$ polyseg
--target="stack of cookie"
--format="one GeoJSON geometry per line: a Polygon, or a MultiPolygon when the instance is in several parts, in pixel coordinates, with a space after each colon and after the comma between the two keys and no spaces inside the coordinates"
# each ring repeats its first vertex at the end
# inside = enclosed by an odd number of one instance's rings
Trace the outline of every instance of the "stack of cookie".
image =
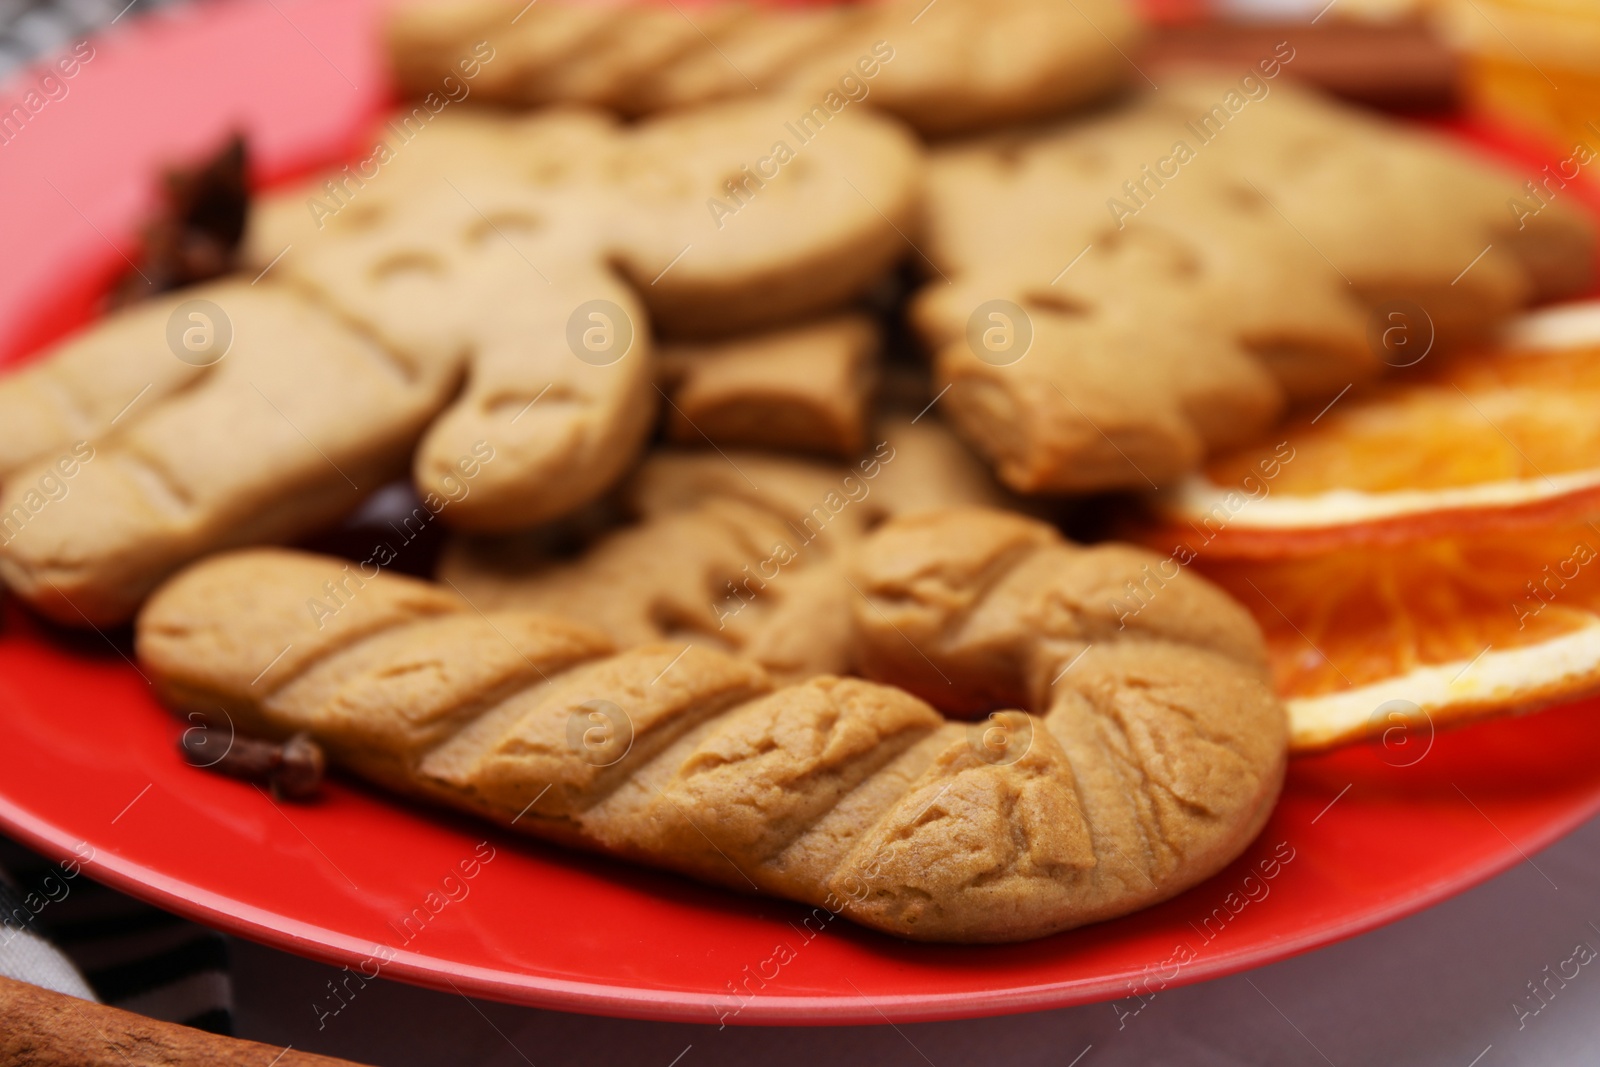
{"type": "Polygon", "coordinates": [[[1121,2],[894,0],[837,10],[484,3],[404,8],[388,34],[400,85],[413,97],[354,163],[260,202],[249,227],[246,275],[117,313],[0,385],[0,577],[36,609],[70,625],[123,623],[175,572],[222,550],[302,539],[405,475],[417,499],[396,529],[450,528],[435,587],[387,575],[397,549],[349,563],[265,550],[221,555],[175,577],[139,616],[140,657],[175,707],[221,707],[264,734],[309,730],[357,773],[552,838],[819,905],[901,935],[964,941],[1031,937],[1161,900],[1222,867],[1262,826],[1284,773],[1284,727],[1249,616],[1200,578],[1181,575],[1131,627],[1106,606],[1157,557],[1115,546],[1078,548],[1017,511],[1038,495],[1160,488],[1271,426],[1290,405],[1329,398],[1383,370],[1367,324],[1398,306],[1425,316],[1441,349],[1484,333],[1518,307],[1585,287],[1595,242],[1588,222],[1559,203],[1524,227],[1503,208],[1519,181],[1439,140],[1323,101],[1277,80],[1295,52],[1288,40],[1247,71],[1180,75],[1153,92],[1129,56],[1139,29],[1121,2]],[[603,705],[627,724],[628,748],[589,752],[583,717],[603,705]],[[951,715],[1021,706],[976,735],[941,721],[951,715]]]}

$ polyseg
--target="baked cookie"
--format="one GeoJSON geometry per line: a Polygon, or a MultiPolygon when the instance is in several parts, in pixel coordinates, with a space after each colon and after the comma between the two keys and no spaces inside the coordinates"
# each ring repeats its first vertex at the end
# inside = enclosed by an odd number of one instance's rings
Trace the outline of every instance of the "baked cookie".
{"type": "Polygon", "coordinates": [[[0,454],[23,460],[4,472],[0,503],[0,578],[38,611],[69,625],[110,625],[128,620],[148,592],[179,567],[210,550],[294,538],[337,520],[370,492],[403,473],[414,443],[456,388],[456,369],[392,351],[351,329],[297,293],[265,283],[224,282],[159,298],[114,316],[14,377],[0,378],[0,407],[32,412],[0,430],[0,454]]]}
{"type": "Polygon", "coordinates": [[[562,557],[539,532],[495,538],[457,536],[445,544],[438,577],[482,610],[524,609],[562,615],[601,629],[621,647],[657,641],[710,646],[753,660],[782,681],[850,671],[855,660],[848,605],[855,595],[845,575],[846,560],[865,532],[889,516],[964,504],[999,504],[1004,497],[976,459],[931,417],[913,425],[904,419],[889,420],[874,445],[856,463],[831,464],[746,452],[661,451],[648,458],[627,488],[624,510],[632,523],[604,533],[576,557],[562,557]]]}
{"type": "Polygon", "coordinates": [[[0,486],[29,462],[56,460],[78,443],[100,439],[144,402],[158,400],[191,385],[207,372],[202,359],[192,362],[177,358],[164,340],[168,322],[184,298],[214,296],[215,287],[202,287],[186,295],[153,300],[111,314],[95,329],[72,336],[42,357],[0,378],[0,486]]]}
{"type": "Polygon", "coordinates": [[[903,128],[869,113],[842,117],[826,138],[786,165],[772,162],[783,102],[763,100],[722,105],[625,129],[599,113],[555,111],[526,119],[458,111],[442,113],[404,143],[395,119],[379,135],[391,156],[371,183],[340,174],[266,203],[249,235],[248,258],[309,292],[398,351],[429,362],[464,366],[466,385],[459,399],[430,429],[417,453],[413,476],[423,492],[443,492],[472,441],[490,440],[497,456],[443,519],[467,530],[510,530],[561,517],[602,494],[636,461],[656,409],[651,332],[707,336],[741,332],[850,302],[901,256],[918,207],[917,148],[903,128]],[[782,172],[766,182],[755,172],[764,160],[782,172]]]}
{"type": "Polygon", "coordinates": [[[865,449],[875,361],[881,342],[876,325],[865,316],[849,315],[718,343],[682,344],[663,347],[658,358],[658,380],[669,402],[665,417],[667,438],[675,443],[813,453],[848,459],[865,449]]]}
{"type": "Polygon", "coordinates": [[[782,100],[739,102],[625,129],[603,114],[563,112],[518,119],[421,105],[388,121],[370,158],[263,204],[249,233],[251,278],[189,291],[107,318],[0,386],[0,476],[6,488],[0,577],[55,619],[98,625],[127,619],[147,590],[178,565],[215,548],[295,538],[337,517],[413,458],[412,475],[431,515],[467,529],[510,530],[566,514],[601,495],[634,464],[655,418],[651,328],[712,335],[761,327],[848,303],[901,256],[919,204],[918,149],[903,127],[870,111],[845,116],[766,188],[748,167],[772,155],[782,100]]]}
{"type": "Polygon", "coordinates": [[[1425,133],[1404,129],[1253,74],[1238,84],[1207,76],[1174,77],[1128,106],[1078,125],[957,145],[936,152],[930,169],[928,226],[921,246],[936,273],[914,303],[914,321],[935,357],[935,384],[948,417],[1019,492],[1061,492],[1168,485],[1211,451],[1259,434],[1293,401],[1326,401],[1355,382],[1485,332],[1516,307],[1586,286],[1594,247],[1591,227],[1575,211],[1553,209],[1522,231],[1505,207],[1520,182],[1425,133]]]}
{"type": "Polygon", "coordinates": [[[792,118],[820,126],[845,109],[864,105],[896,115],[926,135],[944,135],[1055,116],[1106,95],[1136,77],[1128,52],[1137,44],[1138,22],[1123,0],[1082,0],[1064,5],[1042,0],[889,0],[849,7],[781,8],[721,2],[684,9],[645,3],[599,9],[579,3],[542,3],[534,8],[512,0],[464,5],[429,0],[398,9],[387,25],[389,53],[402,89],[415,98],[438,92],[460,76],[460,57],[481,46],[492,54],[476,90],[497,103],[531,106],[577,102],[637,116],[763,92],[796,92],[806,100],[792,118]]]}
{"type": "MultiPolygon", "coordinates": [[[[391,788],[458,807],[530,834],[676,871],[731,888],[790,898],[899,936],[935,941],[1016,941],[1119,915],[1171,895],[1221,867],[1246,845],[1269,813],[1284,767],[1284,717],[1256,665],[1183,636],[1208,627],[1172,621],[1159,639],[1102,637],[1071,682],[1057,685],[1047,719],[1005,711],[979,732],[945,720],[928,704],[895,687],[830,674],[776,690],[759,665],[706,647],[650,644],[611,655],[601,634],[575,623],[527,612],[475,612],[425,584],[376,572],[352,586],[343,561],[276,550],[254,550],[209,558],[167,584],[140,613],[137,640],[139,660],[175,711],[224,712],[242,729],[274,736],[305,730],[324,743],[333,759],[391,788]],[[342,581],[350,588],[331,620],[305,605],[342,581]]],[[[1056,571],[1055,590],[1133,580],[1141,554],[1127,550],[1074,573],[1056,571]]],[[[1190,601],[1201,612],[1230,603],[1204,587],[1190,601]]],[[[953,575],[923,577],[919,592],[946,588],[953,575]]],[[[1014,543],[1053,551],[1038,535],[1014,543]]]]}
{"type": "Polygon", "coordinates": [[[971,760],[926,780],[855,847],[868,850],[906,833],[909,847],[894,868],[894,888],[873,898],[871,923],[896,923],[935,908],[973,934],[1019,921],[992,914],[1007,891],[1026,898],[1018,913],[1043,916],[1064,908],[1088,922],[1154,903],[1199,882],[1230,862],[1259,832],[1276,800],[1286,767],[1287,718],[1270,690],[1262,636],[1247,612],[1218,588],[1188,572],[1164,579],[1135,617],[1114,607],[1125,587],[1150,582],[1157,555],[1122,544],[1073,545],[1044,523],[991,509],[960,509],[892,519],[867,539],[852,572],[863,597],[854,604],[861,664],[866,676],[918,693],[945,709],[966,712],[1020,706],[1035,710],[1037,718],[1002,712],[988,720],[1007,747],[1029,737],[1037,762],[1004,792],[962,777],[971,760]],[[952,840],[915,813],[945,786],[944,810],[1004,811],[1014,797],[1026,803],[1029,789],[1066,789],[1054,813],[1065,854],[1053,857],[1031,837],[977,834],[952,840]]]}

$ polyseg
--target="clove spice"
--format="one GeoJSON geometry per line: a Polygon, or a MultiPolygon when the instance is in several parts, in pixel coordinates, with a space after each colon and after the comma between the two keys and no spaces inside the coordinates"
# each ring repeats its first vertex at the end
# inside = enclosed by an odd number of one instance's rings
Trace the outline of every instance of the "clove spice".
{"type": "Polygon", "coordinates": [[[137,268],[127,273],[114,288],[108,299],[114,309],[150,296],[224,275],[235,268],[249,212],[248,147],[242,135],[234,134],[212,155],[192,165],[169,170],[164,177],[159,210],[144,226],[137,268]]]}
{"type": "Polygon", "coordinates": [[[190,765],[249,781],[267,785],[275,799],[303,800],[311,798],[318,792],[326,767],[325,756],[320,746],[306,732],[297,733],[281,743],[234,735],[221,757],[214,756],[209,731],[192,729],[184,732],[178,745],[190,765]]]}

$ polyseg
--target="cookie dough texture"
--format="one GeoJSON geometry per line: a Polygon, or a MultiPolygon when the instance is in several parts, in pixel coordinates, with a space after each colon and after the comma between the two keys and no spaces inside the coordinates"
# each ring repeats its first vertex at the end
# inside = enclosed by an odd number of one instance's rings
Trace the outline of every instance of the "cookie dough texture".
{"type": "MultiPolygon", "coordinates": [[[[28,463],[53,460],[79,442],[103,437],[134,401],[165,397],[192,384],[206,372],[199,366],[175,358],[164,339],[169,317],[182,299],[170,296],[138,304],[109,316],[99,327],[61,342],[48,354],[0,377],[0,486],[28,463]]],[[[216,290],[207,287],[191,295],[203,296],[216,290]]]]}
{"type": "Polygon", "coordinates": [[[937,0],[895,0],[840,7],[784,7],[721,2],[682,9],[647,3],[606,6],[545,0],[532,9],[514,0],[467,4],[429,0],[398,9],[387,26],[389,53],[402,90],[418,98],[439,90],[475,48],[493,52],[476,91],[499,103],[526,106],[576,102],[636,116],[762,92],[788,91],[806,98],[805,114],[814,105],[830,113],[864,105],[895,115],[926,135],[945,135],[1060,114],[1106,95],[1137,76],[1126,53],[1137,45],[1138,23],[1123,0],[937,0]]]}
{"type": "Polygon", "coordinates": [[[410,450],[456,386],[455,368],[412,358],[375,343],[289,289],[225,281],[123,310],[16,375],[0,378],[0,409],[15,409],[18,422],[0,421],[0,452],[12,466],[0,470],[0,579],[50,618],[72,625],[109,625],[127,621],[148,592],[182,565],[211,550],[294,537],[340,518],[370,492],[402,473],[410,450]],[[232,344],[218,361],[202,367],[178,359],[169,343],[168,320],[189,300],[209,301],[203,315],[224,317],[232,344]]]}
{"type": "Polygon", "coordinates": [[[946,709],[974,710],[1021,705],[1037,716],[1000,713],[978,737],[984,743],[1023,744],[1028,754],[1009,766],[1006,785],[963,777],[969,753],[910,795],[932,797],[935,784],[950,784],[944,808],[1015,803],[1020,816],[1039,820],[1018,839],[995,825],[952,837],[918,818],[881,822],[867,841],[908,834],[907,862],[896,865],[893,889],[873,899],[873,918],[882,923],[916,922],[932,910],[976,931],[1068,910],[1086,922],[1154,903],[1206,878],[1237,856],[1265,824],[1280,789],[1286,765],[1287,715],[1270,690],[1262,637],[1245,610],[1215,586],[1186,572],[1152,585],[1158,557],[1123,544],[1074,545],[1044,524],[1007,512],[963,509],[893,519],[870,537],[854,564],[854,579],[864,596],[854,606],[864,674],[922,695],[946,709]],[[1130,613],[1129,586],[1146,592],[1143,608],[1130,613]]]}
{"type": "Polygon", "coordinates": [[[712,344],[687,344],[665,347],[660,354],[658,377],[669,404],[665,416],[668,439],[679,444],[758,448],[851,458],[866,447],[874,366],[881,344],[876,325],[865,316],[849,315],[712,344]]]}
{"type": "Polygon", "coordinates": [[[652,334],[722,337],[833,309],[862,293],[902,254],[919,206],[918,149],[902,126],[869,112],[843,116],[774,179],[764,182],[749,169],[766,155],[787,111],[782,99],[731,102],[628,127],[599,112],[557,110],[526,118],[456,110],[398,116],[377,133],[389,156],[370,180],[347,170],[265,203],[249,234],[248,258],[284,278],[400,352],[465,371],[465,390],[423,438],[412,472],[420,490],[445,494],[459,460],[479,440],[493,444],[497,456],[445,521],[474,530],[512,530],[558,517],[601,495],[635,462],[657,407],[652,334]]]}
{"type": "MultiPolygon", "coordinates": [[[[710,648],[654,643],[613,654],[605,637],[583,625],[525,611],[478,612],[428,584],[378,573],[354,583],[344,562],[272,549],[214,556],[171,581],[147,605],[138,621],[138,656],[167,701],[180,711],[225,709],[239,728],[278,735],[303,728],[324,741],[335,759],[389,787],[477,813],[527,833],[669,869],[720,885],[795,899],[900,936],[935,941],[1015,941],[1126,913],[1177,892],[1227,863],[1257,832],[1275,798],[1284,763],[1284,719],[1254,660],[1260,637],[1235,629],[1237,607],[1203,585],[1143,638],[1105,635],[1050,693],[1045,717],[1009,710],[974,728],[946,721],[929,704],[892,685],[828,675],[777,688],[760,666],[710,648]],[[342,581],[350,589],[331,621],[305,609],[305,600],[342,581]],[[1177,620],[1184,608],[1224,610],[1222,620],[1177,620]],[[286,645],[295,652],[264,670],[286,645]]],[[[1097,556],[1096,567],[1052,571],[1058,599],[1134,579],[1141,552],[1097,556]]],[[[948,599],[984,602],[961,578],[982,551],[948,545],[959,557],[948,569],[925,557],[921,591],[948,599]]],[[[860,577],[880,599],[906,572],[879,574],[872,564],[908,532],[894,522],[871,538],[860,577]]],[[[1039,555],[1084,553],[1036,531],[987,537],[1011,545],[1004,558],[1025,568],[1039,555]]],[[[1002,512],[972,512],[914,523],[1016,524],[1002,512]]],[[[967,661],[956,645],[930,645],[934,663],[959,673],[967,661]]],[[[1071,629],[1063,613],[1045,635],[1060,642],[1071,629]]],[[[1013,648],[1024,660],[1042,662],[1054,652],[1013,648]]]]}
{"type": "Polygon", "coordinates": [[[847,560],[869,530],[890,516],[961,505],[1002,503],[1004,496],[975,457],[930,417],[913,424],[903,418],[886,421],[877,440],[852,463],[826,463],[741,451],[659,451],[646,460],[623,494],[628,523],[602,534],[574,557],[554,553],[541,533],[491,537],[456,536],[445,545],[437,575],[481,610],[521,609],[562,615],[598,628],[622,647],[656,641],[703,645],[756,661],[774,678],[787,681],[852,670],[854,653],[847,560]]]}
{"type": "Polygon", "coordinates": [[[1164,78],[1161,88],[1088,122],[954,145],[935,151],[929,174],[929,221],[922,247],[937,271],[914,303],[913,321],[933,354],[944,412],[1012,488],[1028,493],[1167,486],[1213,451],[1261,434],[1291,402],[1320,403],[1390,367],[1472,340],[1529,302],[1579,293],[1589,284],[1594,242],[1590,223],[1569,206],[1547,211],[1523,229],[1507,206],[1525,180],[1429,134],[1336,105],[1285,82],[1256,79],[1253,99],[1235,83],[1194,74],[1164,78]],[[1385,345],[1398,322],[1410,347],[1385,345]]]}
{"type": "Polygon", "coordinates": [[[781,101],[740,101],[626,128],[609,115],[564,110],[531,118],[420,109],[391,118],[368,161],[262,202],[249,232],[249,276],[174,294],[110,316],[0,383],[0,578],[51,617],[75,625],[126,622],[147,591],[178,566],[215,549],[297,538],[337,518],[408,465],[422,497],[450,501],[442,520],[474,530],[516,529],[572,512],[606,492],[637,460],[658,409],[651,333],[717,335],[772,328],[787,319],[827,312],[854,299],[900,257],[919,207],[918,148],[898,123],[869,111],[840,117],[824,140],[763,189],[751,184],[735,217],[718,219],[705,206],[769,148],[781,101]],[[172,324],[188,300],[208,300],[234,335],[226,355],[202,368],[173,346],[172,324]]]}

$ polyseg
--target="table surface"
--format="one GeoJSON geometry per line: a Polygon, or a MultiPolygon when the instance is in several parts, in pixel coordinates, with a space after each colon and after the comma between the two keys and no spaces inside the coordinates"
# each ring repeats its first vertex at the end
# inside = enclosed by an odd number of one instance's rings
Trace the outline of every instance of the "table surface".
{"type": "Polygon", "coordinates": [[[494,1004],[378,980],[352,990],[339,1013],[319,1020],[338,970],[241,941],[233,946],[238,1035],[390,1067],[445,1063],[474,1067],[616,1064],[663,1067],[758,1063],[765,1067],[807,1067],[827,1063],[955,1067],[1004,1063],[1012,1067],[1114,1067],[1151,1064],[1224,1065],[1421,1064],[1466,1067],[1593,1065],[1600,1053],[1600,818],[1499,877],[1432,909],[1363,936],[1244,974],[1128,1000],[1049,1012],[960,1022],[832,1028],[744,1028],[602,1019],[494,1004]]]}

